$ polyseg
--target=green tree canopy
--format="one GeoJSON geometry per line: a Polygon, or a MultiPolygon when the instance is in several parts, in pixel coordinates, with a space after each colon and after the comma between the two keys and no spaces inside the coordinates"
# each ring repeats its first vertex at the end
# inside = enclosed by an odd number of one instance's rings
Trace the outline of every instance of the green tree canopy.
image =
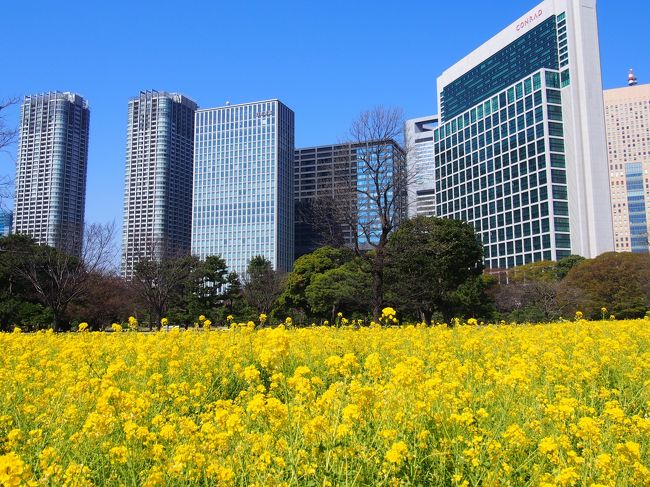
{"type": "Polygon", "coordinates": [[[512,268],[508,272],[509,280],[513,282],[526,282],[531,281],[548,282],[557,281],[557,263],[553,261],[540,261],[538,262],[533,262],[512,268]]]}
{"type": "Polygon", "coordinates": [[[0,330],[10,330],[15,326],[41,326],[50,325],[54,319],[50,310],[38,302],[39,298],[34,291],[32,285],[22,271],[32,259],[36,258],[35,254],[36,244],[31,237],[23,235],[11,235],[4,237],[0,237],[0,330]]]}
{"type": "Polygon", "coordinates": [[[247,267],[247,272],[243,289],[243,295],[246,301],[258,314],[263,313],[268,314],[282,291],[283,280],[281,275],[273,269],[272,263],[265,257],[260,254],[251,258],[247,267]]]}
{"type": "Polygon", "coordinates": [[[328,318],[333,325],[338,312],[350,313],[356,311],[365,311],[370,304],[371,281],[371,274],[362,268],[368,264],[361,259],[357,258],[341,265],[313,275],[310,283],[305,290],[305,296],[314,315],[328,318]]]}
{"type": "Polygon", "coordinates": [[[609,312],[620,318],[634,318],[643,317],[650,306],[650,254],[620,253],[609,252],[601,255],[594,259],[586,260],[571,269],[564,280],[563,285],[580,291],[573,304],[576,310],[581,310],[588,318],[597,318],[601,316],[601,308],[607,308],[609,312]]]}
{"type": "Polygon", "coordinates": [[[386,277],[386,281],[398,307],[418,314],[429,324],[434,312],[441,313],[446,320],[450,319],[454,309],[455,292],[470,279],[475,279],[481,275],[483,251],[472,226],[462,221],[428,217],[418,217],[403,223],[391,237],[389,243],[389,262],[386,277]]]}
{"type": "Polygon", "coordinates": [[[302,256],[296,260],[292,271],[287,277],[285,288],[278,301],[279,308],[286,313],[296,310],[300,311],[307,315],[310,314],[310,310],[311,306],[306,294],[306,290],[316,276],[318,276],[330,270],[336,269],[347,262],[353,259],[353,254],[351,250],[345,249],[339,249],[331,247],[322,247],[309,254],[302,256]]]}
{"type": "Polygon", "coordinates": [[[586,260],[584,257],[577,255],[570,255],[559,260],[556,265],[556,273],[557,277],[561,280],[565,278],[573,267],[586,260]]]}
{"type": "Polygon", "coordinates": [[[227,283],[228,269],[225,261],[220,255],[206,257],[203,261],[194,261],[184,289],[182,298],[178,303],[179,307],[176,312],[182,320],[189,323],[196,320],[199,315],[204,314],[214,319],[219,314],[218,309],[222,307],[224,296],[224,288],[227,283]]]}

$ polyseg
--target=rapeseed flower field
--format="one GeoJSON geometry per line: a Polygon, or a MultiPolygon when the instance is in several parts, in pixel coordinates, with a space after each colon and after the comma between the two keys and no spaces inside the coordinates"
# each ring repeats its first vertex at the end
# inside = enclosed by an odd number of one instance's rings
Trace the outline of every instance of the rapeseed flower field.
{"type": "Polygon", "coordinates": [[[55,334],[51,332],[0,334],[0,484],[7,486],[30,485],[316,485],[589,486],[650,485],[650,321],[577,321],[540,325],[474,326],[437,327],[295,328],[286,325],[255,330],[252,325],[232,325],[230,330],[197,330],[150,333],[116,332],[55,334]]]}

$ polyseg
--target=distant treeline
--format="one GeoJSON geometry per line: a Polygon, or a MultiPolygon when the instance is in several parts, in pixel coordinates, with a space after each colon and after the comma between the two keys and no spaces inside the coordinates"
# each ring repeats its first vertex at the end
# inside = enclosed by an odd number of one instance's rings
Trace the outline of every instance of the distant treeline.
{"type": "Polygon", "coordinates": [[[401,322],[451,323],[453,318],[474,318],[483,322],[543,322],[573,317],[578,310],[590,319],[643,317],[650,307],[650,254],[606,253],[592,260],[572,255],[557,262],[536,262],[508,270],[484,270],[482,266],[482,247],[472,227],[464,222],[445,219],[419,217],[404,223],[390,235],[380,255],[370,253],[360,254],[345,248],[323,247],[296,260],[292,273],[284,274],[274,271],[270,262],[260,255],[252,258],[244,277],[228,271],[227,263],[219,256],[212,256],[203,261],[191,256],[139,262],[133,280],[127,282],[105,268],[69,256],[50,247],[37,245],[28,237],[17,235],[0,238],[0,329],[11,330],[16,325],[26,330],[53,327],[59,330],[75,329],[79,322],[87,322],[91,329],[103,329],[113,323],[126,323],[129,316],[136,316],[141,325],[157,329],[164,317],[173,325],[193,325],[202,314],[216,326],[229,324],[229,320],[257,322],[260,314],[269,315],[268,324],[277,323],[290,316],[296,326],[340,322],[340,315],[367,323],[378,318],[373,311],[384,305],[395,308],[401,322]]]}

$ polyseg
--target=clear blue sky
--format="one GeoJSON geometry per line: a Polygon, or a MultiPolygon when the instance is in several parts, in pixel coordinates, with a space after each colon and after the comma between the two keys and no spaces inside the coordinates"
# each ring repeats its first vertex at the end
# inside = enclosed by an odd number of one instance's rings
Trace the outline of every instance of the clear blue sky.
{"type": "MultiPolygon", "coordinates": [[[[148,89],[182,92],[204,107],[278,97],[296,112],[296,147],[338,142],[359,112],[379,104],[402,107],[409,118],[436,113],[435,86],[437,75],[540,2],[533,0],[396,1],[358,0],[320,2],[302,1],[257,1],[190,0],[173,2],[141,0],[99,2],[72,0],[62,2],[19,0],[4,0],[0,34],[4,44],[0,64],[0,98],[57,90],[77,92],[87,98],[92,110],[86,212],[86,222],[114,221],[121,226],[128,98],[148,89]]],[[[643,0],[599,0],[600,38],[604,88],[624,86],[629,68],[633,66],[641,84],[650,82],[650,51],[647,46],[650,3],[643,0]]],[[[7,154],[0,154],[0,175],[14,174],[15,147],[7,154]]],[[[11,110],[7,115],[10,123],[18,124],[18,110],[11,110]]]]}

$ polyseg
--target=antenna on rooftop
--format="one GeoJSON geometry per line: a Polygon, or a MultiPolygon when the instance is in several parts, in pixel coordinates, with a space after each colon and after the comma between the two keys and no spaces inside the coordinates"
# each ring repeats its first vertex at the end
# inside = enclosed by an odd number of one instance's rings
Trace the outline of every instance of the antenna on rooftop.
{"type": "Polygon", "coordinates": [[[628,78],[628,85],[630,86],[634,86],[638,84],[638,82],[637,78],[634,73],[632,68],[630,68],[628,78]]]}
{"type": "Polygon", "coordinates": [[[230,101],[226,101],[225,104],[226,106],[230,106],[230,101]]]}

